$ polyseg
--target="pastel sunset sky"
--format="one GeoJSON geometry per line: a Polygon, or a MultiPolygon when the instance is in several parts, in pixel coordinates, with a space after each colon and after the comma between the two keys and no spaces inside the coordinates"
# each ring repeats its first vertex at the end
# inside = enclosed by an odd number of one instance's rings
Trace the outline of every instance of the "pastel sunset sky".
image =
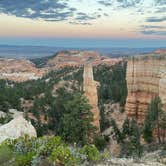
{"type": "Polygon", "coordinates": [[[151,46],[160,46],[164,47],[166,42],[166,0],[23,0],[0,0],[0,44],[37,45],[55,45],[60,44],[57,46],[69,45],[69,46],[85,44],[90,46],[90,43],[95,42],[94,46],[106,46],[119,44],[120,47],[125,46],[129,47],[132,46],[136,47],[151,46]]]}

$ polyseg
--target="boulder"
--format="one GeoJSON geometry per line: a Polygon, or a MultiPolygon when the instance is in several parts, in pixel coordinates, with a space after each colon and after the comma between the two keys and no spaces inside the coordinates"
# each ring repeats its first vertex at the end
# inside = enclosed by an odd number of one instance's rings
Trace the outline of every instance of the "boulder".
{"type": "Polygon", "coordinates": [[[26,120],[21,116],[19,116],[15,118],[8,123],[4,125],[0,126],[0,143],[7,139],[15,139],[21,136],[27,135],[31,137],[37,137],[36,131],[34,127],[33,127],[31,123],[26,120]]]}

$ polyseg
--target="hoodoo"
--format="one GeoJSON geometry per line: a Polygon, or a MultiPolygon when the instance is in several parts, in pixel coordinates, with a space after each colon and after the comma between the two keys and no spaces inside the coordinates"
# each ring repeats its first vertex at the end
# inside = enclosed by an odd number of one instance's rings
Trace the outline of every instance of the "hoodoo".
{"type": "Polygon", "coordinates": [[[93,114],[93,122],[92,122],[95,127],[96,127],[99,132],[100,130],[100,124],[99,119],[100,121],[100,116],[98,106],[98,99],[97,90],[98,82],[94,81],[93,75],[93,71],[92,66],[90,63],[88,63],[84,65],[84,69],[83,80],[84,80],[83,84],[83,88],[85,96],[88,98],[89,102],[92,107],[91,111],[93,114]]]}

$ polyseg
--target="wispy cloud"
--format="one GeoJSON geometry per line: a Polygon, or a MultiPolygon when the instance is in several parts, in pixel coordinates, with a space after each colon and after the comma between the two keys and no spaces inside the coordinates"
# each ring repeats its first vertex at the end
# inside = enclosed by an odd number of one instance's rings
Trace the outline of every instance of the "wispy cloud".
{"type": "Polygon", "coordinates": [[[141,25],[141,28],[148,29],[166,29],[166,27],[162,26],[150,25],[141,25]]]}
{"type": "Polygon", "coordinates": [[[166,21],[166,16],[162,17],[148,17],[146,20],[146,22],[161,22],[166,21]]]}
{"type": "Polygon", "coordinates": [[[157,35],[166,36],[166,31],[161,31],[149,30],[145,30],[140,32],[146,35],[157,35]]]}
{"type": "Polygon", "coordinates": [[[112,1],[110,0],[99,0],[98,3],[105,6],[111,6],[112,5],[112,1]]]}
{"type": "Polygon", "coordinates": [[[141,30],[139,31],[143,34],[148,35],[156,35],[165,36],[166,34],[166,27],[164,26],[150,25],[141,25],[140,28],[141,30]]]}
{"type": "Polygon", "coordinates": [[[155,3],[158,5],[166,5],[166,1],[164,0],[155,0],[155,3]]]}

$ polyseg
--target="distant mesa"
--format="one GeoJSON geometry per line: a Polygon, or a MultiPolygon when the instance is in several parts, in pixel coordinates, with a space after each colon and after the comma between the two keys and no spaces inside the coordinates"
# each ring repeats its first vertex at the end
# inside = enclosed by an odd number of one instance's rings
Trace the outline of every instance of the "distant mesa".
{"type": "Polygon", "coordinates": [[[0,58],[0,79],[6,79],[8,80],[20,82],[30,80],[34,80],[38,79],[42,77],[44,72],[41,70],[37,69],[33,63],[28,60],[22,59],[10,59],[0,58]]]}
{"type": "Polygon", "coordinates": [[[122,61],[122,59],[120,58],[111,58],[103,56],[101,56],[98,52],[92,51],[80,51],[75,50],[71,51],[62,51],[57,53],[53,56],[41,58],[34,59],[30,61],[25,59],[12,59],[0,58],[0,79],[4,79],[19,82],[23,82],[29,80],[36,80],[41,78],[48,72],[52,70],[56,70],[60,68],[69,67],[83,67],[83,65],[89,62],[94,66],[101,64],[113,65],[118,63],[122,61]]]}
{"type": "Polygon", "coordinates": [[[98,52],[92,51],[61,51],[53,58],[49,60],[48,61],[46,65],[47,67],[52,68],[57,68],[69,66],[83,66],[84,64],[89,62],[94,66],[101,64],[113,65],[120,62],[123,59],[119,58],[111,58],[103,56],[101,56],[98,52]]]}
{"type": "Polygon", "coordinates": [[[166,48],[162,48],[164,49],[158,49],[153,53],[160,54],[166,54],[166,48]]]}

